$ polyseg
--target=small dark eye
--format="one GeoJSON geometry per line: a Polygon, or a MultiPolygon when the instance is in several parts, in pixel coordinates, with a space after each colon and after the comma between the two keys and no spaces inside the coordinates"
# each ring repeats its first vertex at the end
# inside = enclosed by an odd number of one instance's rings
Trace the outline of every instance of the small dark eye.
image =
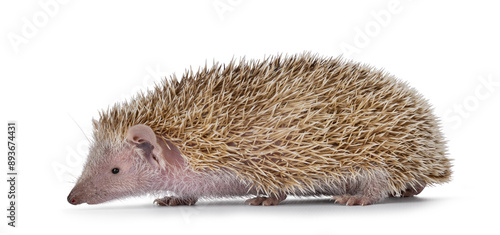
{"type": "Polygon", "coordinates": [[[113,168],[111,172],[114,174],[118,174],[119,173],[119,169],[117,168],[113,168]]]}

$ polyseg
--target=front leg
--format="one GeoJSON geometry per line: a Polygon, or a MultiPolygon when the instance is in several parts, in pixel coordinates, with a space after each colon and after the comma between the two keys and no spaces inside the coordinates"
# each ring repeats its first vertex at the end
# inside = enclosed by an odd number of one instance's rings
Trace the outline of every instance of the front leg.
{"type": "Polygon", "coordinates": [[[259,205],[268,206],[277,205],[282,201],[286,199],[287,195],[285,194],[281,194],[277,196],[274,195],[269,197],[260,197],[260,196],[246,200],[245,203],[249,205],[259,205]]]}
{"type": "Polygon", "coordinates": [[[158,205],[161,206],[170,206],[185,205],[189,205],[189,206],[193,205],[197,202],[197,198],[190,197],[184,198],[177,197],[173,197],[165,196],[167,197],[155,199],[153,203],[158,205]]]}

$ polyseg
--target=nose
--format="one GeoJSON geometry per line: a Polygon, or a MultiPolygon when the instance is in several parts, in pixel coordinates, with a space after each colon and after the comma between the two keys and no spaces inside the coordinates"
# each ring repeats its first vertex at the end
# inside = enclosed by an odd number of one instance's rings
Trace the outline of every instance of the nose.
{"type": "Polygon", "coordinates": [[[75,205],[79,204],[75,198],[74,195],[73,197],[71,193],[70,193],[67,198],[67,200],[70,204],[75,205]]]}

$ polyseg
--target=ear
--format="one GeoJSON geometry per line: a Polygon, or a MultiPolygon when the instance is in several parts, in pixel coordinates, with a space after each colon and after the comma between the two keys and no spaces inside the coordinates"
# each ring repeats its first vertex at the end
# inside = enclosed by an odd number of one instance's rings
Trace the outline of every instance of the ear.
{"type": "Polygon", "coordinates": [[[143,150],[145,156],[150,163],[157,165],[163,169],[167,169],[167,164],[178,167],[184,165],[185,161],[177,147],[170,142],[171,141],[164,140],[156,135],[152,129],[148,126],[143,124],[139,124],[129,128],[126,139],[129,143],[142,150],[143,150]]]}

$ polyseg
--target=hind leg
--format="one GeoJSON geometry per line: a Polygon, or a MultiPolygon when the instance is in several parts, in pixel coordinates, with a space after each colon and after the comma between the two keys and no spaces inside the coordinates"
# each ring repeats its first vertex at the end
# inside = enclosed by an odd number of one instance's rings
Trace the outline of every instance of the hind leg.
{"type": "Polygon", "coordinates": [[[333,196],[333,200],[334,199],[336,203],[343,204],[350,206],[355,205],[363,205],[361,206],[369,205],[373,204],[387,197],[387,193],[382,189],[384,188],[370,187],[362,191],[355,194],[348,194],[333,196]]]}
{"type": "Polygon", "coordinates": [[[379,174],[367,174],[358,176],[353,180],[351,182],[346,184],[347,191],[345,194],[333,196],[333,198],[337,203],[351,206],[352,205],[370,205],[375,203],[381,200],[387,196],[387,192],[386,188],[387,182],[385,175],[381,173],[379,174]]]}

